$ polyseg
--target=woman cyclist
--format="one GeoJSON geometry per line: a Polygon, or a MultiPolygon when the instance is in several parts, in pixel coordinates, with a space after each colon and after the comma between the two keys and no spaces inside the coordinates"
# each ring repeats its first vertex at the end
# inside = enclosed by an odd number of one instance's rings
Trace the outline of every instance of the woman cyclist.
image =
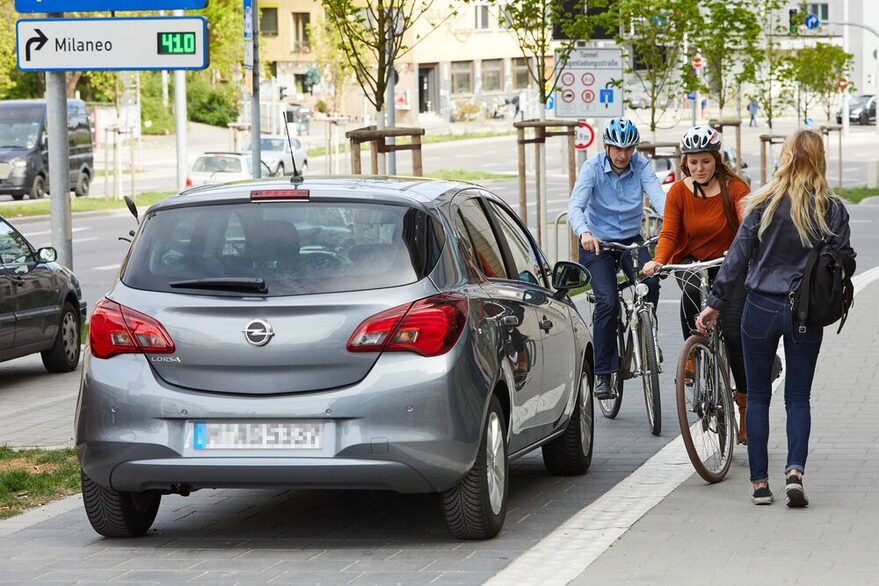
{"type": "MultiPolygon", "coordinates": [[[[650,277],[662,265],[712,260],[722,257],[731,245],[742,218],[741,202],[750,189],[723,161],[720,153],[721,143],[719,133],[708,126],[695,126],[687,131],[681,140],[682,168],[685,178],[675,183],[668,192],[662,226],[654,260],[645,265],[642,272],[650,277]]],[[[746,403],[746,384],[740,328],[745,295],[744,280],[740,279],[734,290],[729,292],[720,325],[726,342],[736,389],[736,402],[739,408],[739,442],[747,443],[744,418],[746,403]]],[[[679,283],[682,289],[680,315],[682,332],[685,340],[695,329],[695,320],[701,309],[700,300],[699,275],[693,271],[679,274],[679,283]]],[[[712,283],[719,269],[708,270],[712,283]]],[[[688,365],[687,374],[696,370],[688,365]]]]}

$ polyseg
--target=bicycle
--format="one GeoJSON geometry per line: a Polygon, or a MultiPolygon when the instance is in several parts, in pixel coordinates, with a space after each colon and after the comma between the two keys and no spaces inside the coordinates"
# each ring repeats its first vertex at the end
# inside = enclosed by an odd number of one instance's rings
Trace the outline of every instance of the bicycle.
{"type": "MultiPolygon", "coordinates": [[[[623,392],[623,381],[638,376],[642,378],[648,420],[652,435],[659,435],[661,431],[661,408],[659,378],[661,369],[657,327],[653,305],[645,300],[649,290],[643,278],[626,276],[618,285],[618,299],[619,305],[617,329],[617,351],[620,358],[620,369],[613,377],[612,386],[615,396],[611,399],[597,401],[603,416],[614,419],[620,410],[623,392]]],[[[624,245],[611,242],[602,242],[601,249],[607,251],[615,251],[631,255],[637,267],[638,250],[654,245],[658,238],[652,238],[641,244],[624,245]]],[[[622,269],[621,256],[615,262],[618,274],[622,269]]],[[[586,297],[589,302],[595,303],[594,293],[589,292],[586,297]]]]}
{"type": "MultiPolygon", "coordinates": [[[[690,459],[698,474],[709,483],[716,483],[724,479],[729,469],[737,436],[737,424],[734,408],[733,388],[730,383],[730,367],[723,335],[719,327],[715,327],[704,335],[694,331],[684,344],[678,359],[676,377],[676,393],[677,413],[683,441],[690,459]]],[[[656,274],[663,278],[676,271],[696,272],[699,276],[700,306],[705,309],[710,289],[708,270],[721,265],[724,258],[688,264],[665,265],[657,269],[656,274]]]]}

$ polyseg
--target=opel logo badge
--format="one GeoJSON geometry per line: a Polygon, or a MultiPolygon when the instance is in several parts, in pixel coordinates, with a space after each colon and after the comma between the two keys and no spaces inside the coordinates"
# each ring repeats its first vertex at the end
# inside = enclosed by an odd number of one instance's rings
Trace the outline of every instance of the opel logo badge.
{"type": "Polygon", "coordinates": [[[271,326],[267,321],[260,319],[255,319],[248,323],[246,327],[243,331],[246,341],[252,345],[259,347],[268,344],[275,334],[271,326]]]}

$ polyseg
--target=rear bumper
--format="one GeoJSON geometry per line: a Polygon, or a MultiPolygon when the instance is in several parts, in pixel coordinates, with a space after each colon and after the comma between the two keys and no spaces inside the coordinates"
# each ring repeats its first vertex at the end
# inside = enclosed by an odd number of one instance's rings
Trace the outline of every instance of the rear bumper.
{"type": "Polygon", "coordinates": [[[336,488],[388,489],[404,493],[441,491],[453,487],[474,464],[490,392],[466,354],[468,345],[459,343],[448,355],[429,359],[401,353],[383,355],[365,379],[355,385],[334,390],[276,396],[248,396],[197,392],[168,385],[154,375],[145,355],[120,355],[103,361],[86,353],[76,416],[76,443],[82,469],[96,482],[120,490],[173,490],[175,485],[187,485],[193,488],[278,486],[336,488]],[[325,446],[318,453],[302,450],[196,453],[191,444],[193,420],[229,421],[282,418],[325,421],[325,446]]]}

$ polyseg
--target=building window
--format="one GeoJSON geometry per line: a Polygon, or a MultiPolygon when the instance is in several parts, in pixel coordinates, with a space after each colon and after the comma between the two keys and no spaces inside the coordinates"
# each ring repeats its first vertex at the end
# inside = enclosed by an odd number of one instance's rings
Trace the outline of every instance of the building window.
{"type": "Polygon", "coordinates": [[[503,85],[503,61],[500,59],[495,59],[491,60],[483,60],[481,65],[482,69],[482,90],[487,92],[500,91],[503,85]]]}
{"type": "Polygon", "coordinates": [[[310,13],[293,12],[291,15],[291,52],[310,52],[310,47],[309,29],[310,23],[310,13]]]}
{"type": "Polygon", "coordinates": [[[822,21],[826,22],[829,18],[829,12],[828,3],[809,3],[809,13],[815,15],[822,21]]]}
{"type": "Polygon", "coordinates": [[[512,80],[513,88],[518,90],[529,89],[531,77],[526,59],[521,57],[512,59],[512,80]]]}
{"type": "Polygon", "coordinates": [[[472,83],[472,69],[473,65],[472,61],[464,61],[460,62],[451,62],[451,78],[452,94],[465,94],[472,93],[473,84],[472,83]]]}
{"type": "Polygon", "coordinates": [[[491,27],[490,22],[490,5],[484,2],[479,2],[474,6],[475,10],[475,30],[490,30],[491,27]]]}
{"type": "Polygon", "coordinates": [[[278,17],[277,8],[264,8],[260,10],[260,33],[266,36],[278,36],[278,17]]]}

